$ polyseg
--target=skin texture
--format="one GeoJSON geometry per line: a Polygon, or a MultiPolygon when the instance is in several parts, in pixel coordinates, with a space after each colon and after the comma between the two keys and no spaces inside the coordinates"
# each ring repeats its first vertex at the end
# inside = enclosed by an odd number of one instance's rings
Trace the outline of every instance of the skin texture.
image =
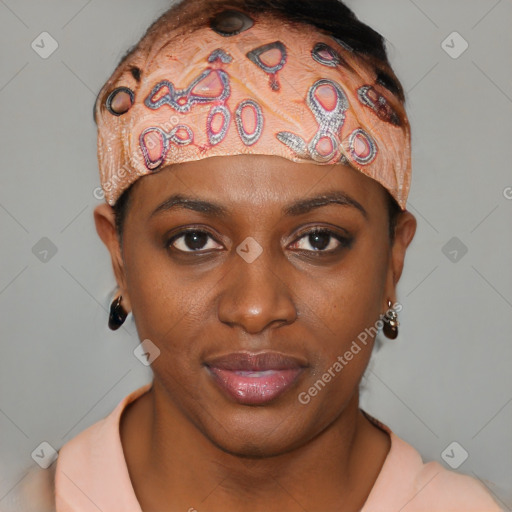
{"type": "Polygon", "coordinates": [[[299,403],[298,394],[309,389],[366,328],[372,326],[387,309],[387,299],[396,302],[395,288],[402,272],[406,249],[415,234],[416,220],[407,210],[399,215],[394,243],[389,240],[386,193],[382,186],[354,169],[341,165],[298,164],[272,155],[236,155],[178,164],[138,180],[132,191],[121,248],[115,230],[113,209],[106,204],[97,207],[94,213],[97,231],[110,253],[126,311],[132,311],[140,339],[150,339],[162,352],[153,363],[154,387],[125,410],[121,422],[121,438],[133,486],[143,510],[274,511],[359,510],[365,502],[390,448],[389,436],[366,419],[359,409],[359,383],[370,358],[373,339],[306,405],[299,403]],[[308,364],[294,387],[264,406],[240,405],[222,393],[202,363],[207,359],[242,350],[257,352],[270,350],[300,358],[308,364]],[[355,206],[330,204],[296,216],[284,216],[281,209],[291,203],[334,190],[341,191],[364,207],[366,216],[355,206]],[[149,216],[162,202],[176,192],[220,204],[230,211],[225,218],[181,208],[149,216]],[[246,262],[235,250],[248,237],[254,238],[264,251],[253,263],[246,262]],[[307,236],[313,227],[329,229],[351,241],[344,245],[333,237],[321,240],[307,236]],[[166,247],[168,239],[190,227],[208,232],[211,236],[197,239],[181,237],[166,247]]]}

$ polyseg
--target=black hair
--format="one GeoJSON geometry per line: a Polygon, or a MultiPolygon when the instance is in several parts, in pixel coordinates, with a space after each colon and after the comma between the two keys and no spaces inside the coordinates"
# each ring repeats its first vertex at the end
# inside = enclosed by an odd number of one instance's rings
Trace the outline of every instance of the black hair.
{"type": "Polygon", "coordinates": [[[130,200],[131,192],[133,184],[125,190],[118,199],[113,207],[114,212],[115,216],[115,226],[118,238],[122,246],[123,233],[123,229],[128,210],[130,200]]]}
{"type": "MultiPolygon", "coordinates": [[[[213,2],[220,7],[225,3],[231,5],[235,4],[249,14],[268,14],[277,16],[284,20],[312,25],[321,32],[340,40],[358,54],[370,57],[375,64],[376,82],[387,89],[404,104],[405,96],[403,88],[400,82],[394,75],[389,62],[384,37],[356,17],[352,10],[339,0],[235,0],[228,2],[218,0],[213,2]]],[[[117,233],[121,243],[124,222],[129,202],[131,187],[123,193],[114,206],[117,233]]],[[[181,1],[174,5],[154,22],[147,30],[143,39],[150,34],[159,30],[175,16],[175,11],[182,7],[185,2],[181,1]]],[[[393,241],[397,218],[401,210],[394,198],[386,190],[388,197],[389,231],[391,240],[393,241]]],[[[135,45],[124,55],[119,64],[118,69],[139,46],[135,45]]],[[[140,80],[140,69],[136,68],[130,70],[136,81],[140,80]]]]}

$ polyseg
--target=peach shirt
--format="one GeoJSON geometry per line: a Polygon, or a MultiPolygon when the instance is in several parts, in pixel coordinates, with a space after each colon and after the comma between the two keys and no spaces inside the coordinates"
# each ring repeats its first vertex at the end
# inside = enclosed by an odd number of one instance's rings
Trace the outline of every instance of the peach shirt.
{"type": "MultiPolygon", "coordinates": [[[[121,414],[127,405],[150,389],[153,383],[149,383],[128,394],[108,416],[87,428],[65,444],[59,452],[56,469],[55,484],[56,512],[142,512],[131,483],[120,438],[119,425],[121,414]]],[[[447,512],[451,511],[478,512],[503,512],[482,484],[476,479],[446,469],[437,462],[424,463],[416,449],[397,436],[384,424],[365,413],[367,417],[391,436],[391,447],[380,473],[361,512],[447,512]]]]}

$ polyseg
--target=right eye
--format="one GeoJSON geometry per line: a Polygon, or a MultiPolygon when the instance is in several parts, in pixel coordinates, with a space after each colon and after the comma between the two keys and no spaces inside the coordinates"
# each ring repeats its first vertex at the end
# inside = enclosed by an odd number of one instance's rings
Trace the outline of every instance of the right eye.
{"type": "Polygon", "coordinates": [[[196,229],[189,229],[181,232],[174,235],[168,240],[166,245],[186,253],[200,252],[216,249],[215,245],[210,244],[208,248],[208,240],[215,241],[209,232],[196,229]]]}

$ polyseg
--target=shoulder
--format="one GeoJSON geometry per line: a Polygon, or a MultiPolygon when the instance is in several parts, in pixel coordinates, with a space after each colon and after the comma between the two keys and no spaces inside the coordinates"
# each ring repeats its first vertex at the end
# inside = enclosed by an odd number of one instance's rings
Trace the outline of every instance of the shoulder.
{"type": "Polygon", "coordinates": [[[92,497],[98,496],[102,491],[98,488],[100,472],[102,474],[100,479],[106,483],[105,477],[115,475],[115,466],[119,461],[113,462],[116,454],[115,437],[115,424],[116,408],[108,416],[89,426],[64,444],[59,451],[56,465],[55,480],[55,495],[57,511],[74,511],[83,510],[89,512],[90,503],[95,501],[92,497]]]}
{"type": "Polygon", "coordinates": [[[101,502],[103,510],[111,510],[117,506],[119,510],[137,510],[134,504],[134,499],[130,492],[131,486],[119,433],[119,421],[122,413],[126,406],[148,390],[153,383],[138,388],[122,399],[109,415],[93,424],[78,434],[62,446],[58,454],[55,475],[55,495],[57,511],[69,511],[92,512],[101,502]],[[120,496],[115,495],[111,489],[116,489],[120,492],[120,496]],[[118,499],[117,505],[111,501],[118,499]]]}
{"type": "Polygon", "coordinates": [[[402,512],[476,512],[503,512],[483,483],[475,478],[447,469],[436,461],[424,462],[418,451],[411,445],[396,435],[386,426],[366,413],[368,418],[391,435],[391,448],[366,503],[361,512],[383,512],[400,510],[402,512]]]}
{"type": "MultiPolygon", "coordinates": [[[[423,463],[418,467],[411,492],[411,507],[415,507],[415,501],[419,507],[418,510],[433,511],[437,510],[450,511],[464,510],[466,512],[498,512],[503,511],[483,484],[476,478],[447,469],[437,462],[431,462],[423,463]]],[[[403,511],[409,511],[407,507],[403,511]]]]}

